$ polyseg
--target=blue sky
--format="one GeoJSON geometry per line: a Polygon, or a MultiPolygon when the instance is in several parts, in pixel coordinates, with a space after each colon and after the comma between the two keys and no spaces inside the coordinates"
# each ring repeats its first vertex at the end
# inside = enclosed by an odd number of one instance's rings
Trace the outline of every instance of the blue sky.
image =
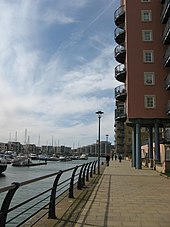
{"type": "Polygon", "coordinates": [[[115,87],[119,85],[114,78],[114,68],[117,64],[114,59],[114,48],[115,44],[113,40],[114,23],[113,22],[113,13],[118,6],[119,0],[18,0],[0,0],[0,106],[0,142],[7,142],[9,139],[14,140],[17,132],[17,138],[22,144],[25,140],[25,128],[30,139],[30,143],[38,144],[39,136],[41,145],[52,144],[56,144],[76,147],[94,143],[97,138],[98,122],[95,112],[99,110],[105,111],[101,123],[101,139],[105,141],[105,135],[109,133],[109,140],[114,143],[113,130],[114,97],[113,92],[115,87]]]}

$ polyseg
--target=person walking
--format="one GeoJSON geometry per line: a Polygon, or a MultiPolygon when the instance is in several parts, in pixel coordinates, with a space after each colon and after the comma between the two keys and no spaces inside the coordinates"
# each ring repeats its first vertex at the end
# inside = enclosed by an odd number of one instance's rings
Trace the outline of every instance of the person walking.
{"type": "Polygon", "coordinates": [[[119,154],[119,162],[121,162],[122,158],[121,154],[120,156],[119,154]]]}
{"type": "Polygon", "coordinates": [[[109,166],[110,156],[108,153],[106,156],[106,162],[107,166],[109,166]]]}

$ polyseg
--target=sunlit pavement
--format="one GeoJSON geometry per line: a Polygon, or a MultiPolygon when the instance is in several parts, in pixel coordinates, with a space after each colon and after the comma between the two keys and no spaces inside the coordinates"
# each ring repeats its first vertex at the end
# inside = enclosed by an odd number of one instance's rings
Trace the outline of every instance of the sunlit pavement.
{"type": "Polygon", "coordinates": [[[122,162],[111,160],[109,167],[106,167],[99,181],[96,185],[77,222],[74,227],[92,227],[90,226],[103,227],[107,226],[110,227],[170,227],[170,179],[162,176],[155,171],[148,169],[137,170],[131,167],[130,161],[121,160],[122,162]]]}

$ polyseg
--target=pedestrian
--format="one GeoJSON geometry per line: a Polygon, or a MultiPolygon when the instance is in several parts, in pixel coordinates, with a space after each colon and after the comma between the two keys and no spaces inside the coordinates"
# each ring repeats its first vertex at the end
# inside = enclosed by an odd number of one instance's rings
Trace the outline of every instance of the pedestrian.
{"type": "Polygon", "coordinates": [[[117,159],[117,155],[115,153],[115,162],[117,159]]]}
{"type": "Polygon", "coordinates": [[[121,162],[122,158],[121,154],[120,156],[119,154],[119,162],[121,162]]]}
{"type": "Polygon", "coordinates": [[[110,156],[108,153],[106,156],[106,162],[107,166],[109,166],[110,156]]]}

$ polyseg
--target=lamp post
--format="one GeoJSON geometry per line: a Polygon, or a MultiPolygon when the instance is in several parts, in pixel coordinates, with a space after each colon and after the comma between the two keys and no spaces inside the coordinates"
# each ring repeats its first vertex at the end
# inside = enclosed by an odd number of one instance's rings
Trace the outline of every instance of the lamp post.
{"type": "Polygon", "coordinates": [[[107,134],[106,133],[106,137],[105,150],[105,155],[107,155],[108,145],[108,139],[109,135],[107,134]]]}
{"type": "Polygon", "coordinates": [[[98,131],[98,176],[100,173],[100,120],[102,116],[102,114],[103,114],[105,113],[101,111],[97,111],[96,114],[98,117],[99,121],[99,125],[98,128],[99,126],[98,131]]]}

